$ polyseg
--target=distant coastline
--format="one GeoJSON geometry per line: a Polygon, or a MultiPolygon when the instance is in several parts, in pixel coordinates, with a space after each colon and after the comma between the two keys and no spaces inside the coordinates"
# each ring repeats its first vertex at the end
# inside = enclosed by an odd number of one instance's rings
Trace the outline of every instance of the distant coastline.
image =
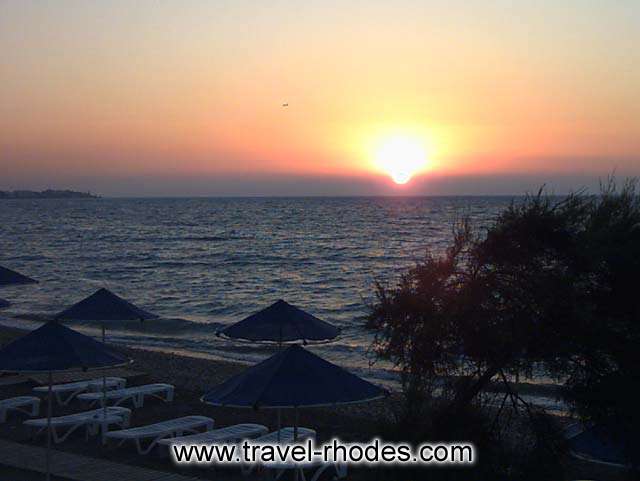
{"type": "Polygon", "coordinates": [[[56,190],[48,189],[43,191],[20,190],[10,191],[0,191],[0,199],[65,199],[88,198],[93,198],[91,199],[99,198],[99,196],[88,192],[80,192],[69,190],[56,190]]]}

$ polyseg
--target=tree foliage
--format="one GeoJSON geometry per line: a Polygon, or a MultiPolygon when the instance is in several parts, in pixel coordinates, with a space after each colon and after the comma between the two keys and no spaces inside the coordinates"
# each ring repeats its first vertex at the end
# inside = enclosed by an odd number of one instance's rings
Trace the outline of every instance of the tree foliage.
{"type": "Polygon", "coordinates": [[[407,416],[416,416],[435,399],[448,404],[451,410],[465,409],[493,381],[503,381],[510,391],[509,381],[514,375],[543,373],[554,376],[565,385],[568,401],[585,420],[609,424],[619,436],[629,437],[633,429],[640,428],[629,390],[640,378],[640,203],[635,181],[627,181],[620,190],[612,180],[603,185],[598,196],[578,193],[561,198],[546,195],[543,191],[511,204],[484,233],[476,235],[468,221],[456,226],[452,244],[441,257],[428,252],[423,260],[406,272],[394,286],[378,282],[376,302],[372,305],[366,325],[376,333],[372,350],[380,357],[393,361],[400,369],[407,402],[407,416]]]}

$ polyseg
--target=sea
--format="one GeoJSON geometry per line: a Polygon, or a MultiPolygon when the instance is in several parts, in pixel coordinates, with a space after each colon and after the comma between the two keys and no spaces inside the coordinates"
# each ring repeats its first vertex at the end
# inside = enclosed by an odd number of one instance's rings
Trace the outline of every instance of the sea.
{"type": "MultiPolygon", "coordinates": [[[[336,342],[310,347],[314,352],[365,377],[384,384],[397,382],[397,373],[391,364],[376,360],[369,349],[374,335],[363,327],[370,303],[375,300],[375,281],[392,282],[422,259],[427,251],[441,254],[451,241],[455,224],[467,217],[480,234],[494,221],[499,213],[518,198],[505,196],[459,197],[172,198],[131,198],[0,200],[0,264],[40,280],[36,285],[2,288],[0,296],[13,304],[0,312],[1,324],[30,328],[103,286],[161,317],[158,321],[109,323],[107,330],[108,342],[251,364],[273,353],[273,348],[229,341],[216,336],[216,331],[282,299],[342,328],[342,334],[336,342]]],[[[96,335],[96,324],[71,324],[76,328],[96,335]]]]}

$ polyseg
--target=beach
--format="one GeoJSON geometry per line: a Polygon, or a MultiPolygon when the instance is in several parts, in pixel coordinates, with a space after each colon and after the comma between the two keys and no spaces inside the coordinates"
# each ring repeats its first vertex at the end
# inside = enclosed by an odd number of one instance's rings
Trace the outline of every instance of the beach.
{"type": "MultiPolygon", "coordinates": [[[[119,346],[134,362],[126,369],[145,374],[134,378],[130,385],[160,382],[173,384],[176,388],[174,402],[165,404],[161,401],[145,403],[145,408],[135,410],[131,425],[142,425],[187,415],[202,415],[212,417],[218,427],[246,422],[264,424],[271,430],[276,430],[277,418],[274,410],[264,410],[219,408],[201,403],[200,398],[207,390],[247,368],[241,364],[150,351],[119,346]]],[[[389,415],[390,403],[388,399],[361,405],[331,408],[300,410],[300,425],[311,427],[317,431],[319,439],[329,439],[338,433],[346,440],[366,440],[375,436],[379,425],[374,420],[382,420],[389,415]]],[[[192,469],[176,468],[168,457],[155,454],[139,457],[132,448],[101,448],[96,438],[85,444],[83,436],[79,434],[56,446],[55,449],[158,469],[182,473],[192,469]]],[[[22,417],[12,417],[9,423],[0,426],[0,437],[21,442],[31,442],[28,431],[21,425],[22,417]]],[[[31,394],[32,381],[12,386],[0,386],[1,398],[31,394]]],[[[0,327],[0,346],[25,332],[19,329],[0,327]]],[[[54,406],[54,415],[64,415],[81,410],[83,405],[76,400],[67,407],[54,406]]],[[[207,479],[221,479],[213,470],[197,469],[197,476],[207,479]]],[[[224,479],[243,479],[236,470],[225,471],[224,479]]],[[[282,419],[283,426],[293,426],[293,415],[285,412],[282,419]]],[[[40,437],[34,444],[42,445],[43,441],[40,437]]],[[[88,373],[77,373],[85,378],[88,373]]],[[[94,372],[96,378],[100,372],[94,372]]]]}
{"type": "MultiPolygon", "coordinates": [[[[214,407],[200,402],[201,396],[210,388],[241,372],[247,367],[243,364],[122,346],[117,347],[134,361],[126,369],[135,374],[128,385],[146,384],[153,382],[171,383],[176,387],[174,402],[168,404],[153,399],[145,403],[145,407],[134,411],[131,425],[136,426],[187,415],[203,415],[213,418],[218,427],[247,422],[263,424],[271,430],[276,429],[277,421],[276,413],[271,410],[237,409],[214,407]]],[[[300,426],[309,427],[316,430],[318,440],[322,442],[336,436],[345,441],[363,442],[379,436],[392,423],[399,404],[399,394],[393,392],[389,398],[364,404],[326,408],[300,409],[300,426]]],[[[81,433],[53,447],[58,450],[174,473],[188,474],[203,479],[244,479],[237,469],[211,469],[176,467],[165,454],[157,450],[146,456],[139,456],[131,446],[118,448],[112,446],[102,447],[95,437],[86,442],[81,433]]],[[[21,423],[23,416],[12,416],[9,422],[0,426],[0,438],[42,446],[44,441],[41,437],[34,441],[29,438],[29,433],[21,423]]],[[[0,386],[1,398],[30,394],[34,383],[29,381],[11,386],[0,386]]],[[[567,460],[576,476],[593,476],[594,466],[574,460],[567,460]]],[[[0,326],[0,346],[25,333],[24,330],[0,326]]],[[[76,400],[66,407],[54,406],[54,415],[69,414],[83,409],[83,404],[76,400]]],[[[372,472],[366,468],[351,469],[349,479],[363,480],[372,479],[372,472]]],[[[618,481],[616,471],[605,467],[594,468],[601,473],[599,479],[607,481],[618,481]]],[[[520,390],[540,395],[537,390],[545,387],[521,385],[520,390]]],[[[285,427],[293,424],[293,414],[284,412],[282,422],[285,427]]],[[[100,371],[75,374],[81,378],[99,377],[100,371]]],[[[514,420],[514,432],[518,431],[518,422],[514,420]]],[[[69,374],[64,374],[66,382],[72,379],[69,374]]],[[[561,418],[561,422],[568,423],[570,419],[561,418]]],[[[120,370],[114,374],[122,375],[120,370]]],[[[31,480],[41,479],[35,476],[31,480]]]]}

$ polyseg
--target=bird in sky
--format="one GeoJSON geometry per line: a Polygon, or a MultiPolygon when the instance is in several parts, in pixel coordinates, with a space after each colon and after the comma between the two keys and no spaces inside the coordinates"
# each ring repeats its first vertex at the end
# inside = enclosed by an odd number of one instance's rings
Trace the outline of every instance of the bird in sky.
{"type": "Polygon", "coordinates": [[[290,105],[288,103],[284,103],[283,102],[282,107],[287,107],[290,105]]]}

